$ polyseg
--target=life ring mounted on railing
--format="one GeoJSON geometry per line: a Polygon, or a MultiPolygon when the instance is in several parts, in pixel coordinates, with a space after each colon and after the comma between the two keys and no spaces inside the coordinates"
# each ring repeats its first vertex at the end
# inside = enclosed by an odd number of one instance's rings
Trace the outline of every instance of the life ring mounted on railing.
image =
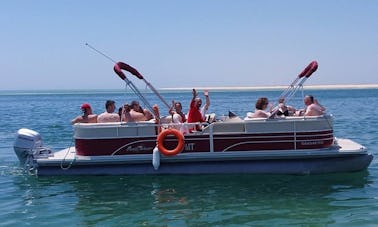
{"type": "Polygon", "coordinates": [[[183,134],[179,131],[171,128],[163,131],[158,135],[157,140],[157,146],[159,151],[163,154],[167,156],[173,156],[179,154],[184,148],[185,143],[183,134]],[[177,146],[173,149],[169,149],[165,148],[164,143],[168,135],[173,135],[177,140],[177,146]]]}

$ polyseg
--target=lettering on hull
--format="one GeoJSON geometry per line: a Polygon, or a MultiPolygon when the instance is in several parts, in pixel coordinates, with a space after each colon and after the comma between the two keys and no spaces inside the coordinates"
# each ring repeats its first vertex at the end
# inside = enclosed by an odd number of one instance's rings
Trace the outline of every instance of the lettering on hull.
{"type": "Polygon", "coordinates": [[[148,151],[154,150],[153,149],[153,147],[138,146],[134,147],[130,146],[125,150],[133,152],[148,151]]]}
{"type": "Polygon", "coordinates": [[[324,144],[324,141],[305,141],[300,143],[302,144],[300,145],[306,145],[304,146],[309,145],[319,145],[324,144]]]}
{"type": "Polygon", "coordinates": [[[185,147],[184,150],[189,151],[194,151],[195,143],[185,143],[185,147]]]}

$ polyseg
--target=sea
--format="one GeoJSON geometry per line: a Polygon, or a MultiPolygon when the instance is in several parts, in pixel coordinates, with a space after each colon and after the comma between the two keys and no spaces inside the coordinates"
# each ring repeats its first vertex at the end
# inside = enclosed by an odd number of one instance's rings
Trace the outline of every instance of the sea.
{"type": "MultiPolygon", "coordinates": [[[[52,90],[0,91],[0,114],[1,118],[0,145],[0,226],[378,226],[378,123],[377,119],[378,89],[349,89],[319,89],[301,90],[287,103],[297,108],[303,108],[303,94],[312,94],[334,117],[334,129],[336,137],[351,139],[365,146],[375,157],[367,169],[359,172],[315,175],[260,175],[248,174],[194,175],[132,176],[64,176],[42,177],[29,174],[21,167],[13,149],[16,133],[19,128],[28,128],[41,133],[44,144],[54,150],[59,150],[73,145],[71,119],[81,114],[80,105],[85,102],[90,103],[95,113],[103,113],[105,101],[110,99],[115,101],[117,108],[134,100],[142,101],[130,89],[110,90],[52,90]]],[[[228,115],[229,111],[243,118],[247,113],[254,110],[255,102],[258,97],[267,97],[273,105],[283,91],[278,89],[238,89],[218,90],[214,89],[209,92],[211,103],[209,111],[215,113],[217,117],[228,115]]],[[[163,90],[159,93],[168,104],[173,100],[180,101],[187,112],[192,93],[188,90],[163,90]]],[[[152,104],[158,103],[161,115],[166,115],[168,110],[155,94],[143,88],[139,93],[152,104]]],[[[200,97],[204,100],[203,91],[199,90],[200,97]]]]}

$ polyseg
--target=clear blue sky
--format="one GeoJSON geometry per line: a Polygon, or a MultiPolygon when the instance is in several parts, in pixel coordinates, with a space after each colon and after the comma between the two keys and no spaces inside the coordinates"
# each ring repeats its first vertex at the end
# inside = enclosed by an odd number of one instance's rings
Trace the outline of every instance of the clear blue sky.
{"type": "Polygon", "coordinates": [[[155,88],[234,86],[254,86],[287,85],[313,60],[319,61],[319,69],[305,84],[310,85],[341,84],[378,84],[378,1],[332,0],[307,1],[299,0],[276,1],[232,0],[192,0],[188,1],[170,0],[101,1],[93,0],[35,0],[31,1],[3,0],[0,9],[0,47],[1,77],[0,90],[27,89],[111,89],[123,88],[124,84],[113,72],[113,63],[84,45],[88,43],[117,61],[123,61],[135,67],[155,88]]]}

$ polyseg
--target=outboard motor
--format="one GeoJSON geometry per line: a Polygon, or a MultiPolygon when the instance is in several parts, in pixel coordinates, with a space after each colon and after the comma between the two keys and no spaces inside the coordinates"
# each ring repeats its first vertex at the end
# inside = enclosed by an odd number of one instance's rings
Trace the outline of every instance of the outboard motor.
{"type": "Polygon", "coordinates": [[[14,144],[14,150],[20,162],[20,164],[24,165],[29,157],[32,157],[35,151],[40,149],[41,147],[42,149],[42,139],[41,135],[37,132],[29,129],[24,128],[17,130],[16,140],[14,144]]]}

